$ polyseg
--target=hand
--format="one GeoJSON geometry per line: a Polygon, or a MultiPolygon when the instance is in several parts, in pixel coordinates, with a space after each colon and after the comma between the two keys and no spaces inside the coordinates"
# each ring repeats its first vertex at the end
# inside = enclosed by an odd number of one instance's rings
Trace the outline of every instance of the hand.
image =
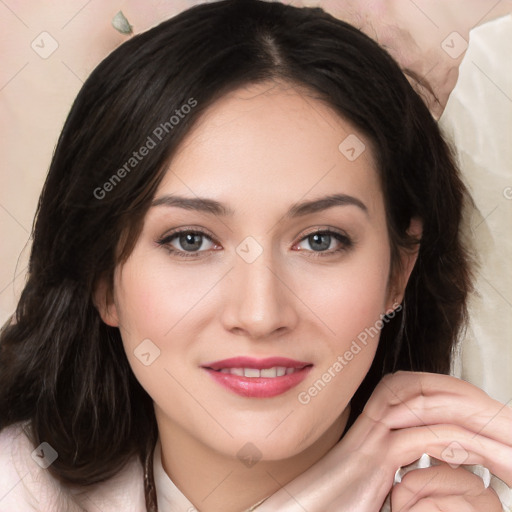
{"type": "Polygon", "coordinates": [[[483,481],[480,477],[468,471],[462,467],[454,468],[444,463],[440,465],[410,471],[402,478],[402,482],[393,487],[391,498],[391,507],[393,512],[437,512],[442,511],[459,512],[502,512],[502,505],[497,495],[492,488],[485,488],[483,481]]]}
{"type": "MultiPolygon", "coordinates": [[[[354,512],[375,512],[379,510],[392,487],[396,470],[417,460],[425,453],[451,464],[482,464],[508,485],[512,486],[512,409],[491,398],[480,389],[464,381],[445,375],[415,372],[398,372],[384,377],[374,391],[363,412],[339,443],[309,469],[266,500],[259,508],[259,512],[293,512],[307,510],[311,512],[338,512],[345,509],[354,512]]],[[[433,480],[430,502],[449,499],[438,493],[448,492],[448,497],[452,497],[439,479],[437,486],[433,480]]],[[[404,493],[405,486],[395,494],[395,499],[400,499],[400,493],[404,493]]],[[[407,479],[411,484],[418,474],[407,479]]],[[[483,493],[485,499],[491,499],[487,493],[483,493]]]]}

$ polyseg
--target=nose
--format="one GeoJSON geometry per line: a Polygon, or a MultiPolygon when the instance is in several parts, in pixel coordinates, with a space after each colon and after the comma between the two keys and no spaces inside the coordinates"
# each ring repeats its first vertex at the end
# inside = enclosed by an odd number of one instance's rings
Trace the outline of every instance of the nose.
{"type": "Polygon", "coordinates": [[[300,302],[292,290],[289,275],[284,269],[283,265],[278,265],[272,259],[270,250],[265,250],[256,260],[249,263],[237,255],[235,259],[234,268],[227,276],[226,302],[222,314],[222,321],[226,329],[235,334],[245,336],[252,339],[267,339],[273,336],[281,335],[294,329],[299,319],[299,312],[296,307],[300,302]]]}

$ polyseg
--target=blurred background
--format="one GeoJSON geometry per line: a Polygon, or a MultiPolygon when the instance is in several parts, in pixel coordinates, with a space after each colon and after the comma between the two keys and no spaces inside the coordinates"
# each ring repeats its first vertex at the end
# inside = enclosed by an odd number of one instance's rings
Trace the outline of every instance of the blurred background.
{"type": "MultiPolygon", "coordinates": [[[[512,41],[512,8],[509,2],[473,0],[448,2],[419,0],[327,1],[285,1],[295,6],[319,6],[362,29],[389,49],[397,59],[436,84],[444,110],[438,122],[456,148],[460,164],[475,201],[475,208],[466,213],[466,233],[478,250],[480,265],[477,275],[477,292],[471,299],[470,323],[454,363],[453,374],[475,384],[503,403],[512,404],[512,62],[510,55],[512,41]]],[[[146,1],[140,0],[57,0],[51,3],[0,0],[0,313],[1,325],[13,312],[25,281],[30,245],[30,234],[38,200],[57,139],[73,100],[88,75],[105,56],[127,39],[196,4],[205,2],[189,0],[146,1]]]]}

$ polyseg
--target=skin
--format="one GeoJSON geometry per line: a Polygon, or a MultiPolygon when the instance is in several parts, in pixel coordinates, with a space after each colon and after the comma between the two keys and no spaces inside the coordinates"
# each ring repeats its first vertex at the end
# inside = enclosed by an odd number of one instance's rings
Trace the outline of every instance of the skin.
{"type": "MultiPolygon", "coordinates": [[[[398,280],[390,282],[390,253],[383,198],[369,141],[326,106],[288,85],[268,83],[236,91],[217,102],[193,129],[180,148],[154,198],[172,194],[206,197],[222,202],[235,212],[227,217],[162,205],[149,209],[142,232],[129,259],[115,271],[114,300],[101,311],[105,322],[119,327],[128,358],[138,380],[154,400],[162,448],[162,463],[168,475],[199,510],[237,512],[272,494],[317,462],[336,444],[344,429],[349,412],[348,403],[372,363],[378,340],[376,335],[309,404],[301,404],[296,397],[319,379],[365,328],[373,327],[383,314],[399,303],[416,254],[403,254],[403,271],[398,280]],[[247,398],[236,395],[213,381],[199,365],[239,355],[258,357],[281,356],[311,362],[314,366],[303,384],[273,398],[247,398]],[[174,228],[207,229],[210,239],[204,238],[198,259],[175,256],[157,242],[174,228]],[[353,205],[338,206],[289,220],[284,215],[295,202],[315,199],[334,193],[346,194],[361,200],[366,210],[353,205]],[[344,232],[354,243],[350,247],[331,237],[319,251],[308,235],[320,228],[344,232]],[[366,150],[352,162],[337,147],[351,133],[365,143],[366,150]],[[133,352],[148,337],[160,350],[160,356],[149,366],[144,366],[133,352]],[[256,261],[248,264],[235,250],[250,235],[263,249],[256,261]],[[243,464],[237,454],[250,441],[262,457],[252,468],[243,464]],[[331,252],[340,247],[345,250],[323,257],[315,257],[320,251],[331,252]]],[[[178,236],[168,245],[185,252],[178,236]]],[[[418,236],[422,226],[417,222],[411,228],[418,236]]]]}

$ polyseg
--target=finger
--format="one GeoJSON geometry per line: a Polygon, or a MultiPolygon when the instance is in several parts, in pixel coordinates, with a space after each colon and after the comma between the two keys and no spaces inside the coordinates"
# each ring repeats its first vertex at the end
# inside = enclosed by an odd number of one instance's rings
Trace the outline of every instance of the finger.
{"type": "Polygon", "coordinates": [[[421,500],[429,497],[438,499],[445,496],[459,496],[464,498],[467,502],[481,510],[492,511],[497,507],[501,507],[501,503],[497,495],[492,488],[486,488],[483,481],[480,477],[461,467],[453,468],[446,464],[410,471],[402,477],[402,481],[393,487],[391,497],[392,511],[408,512],[421,500]]]}
{"type": "Polygon", "coordinates": [[[390,431],[387,426],[368,417],[364,410],[345,436],[339,450],[333,450],[333,457],[339,457],[340,463],[348,451],[352,450],[363,456],[370,457],[375,461],[375,453],[381,454],[375,464],[387,474],[394,473],[400,467],[413,463],[425,453],[453,466],[479,464],[485,467],[508,485],[512,485],[512,447],[468,430],[457,425],[441,424],[405,428],[390,431]]]}
{"type": "Polygon", "coordinates": [[[450,425],[433,425],[429,426],[408,428],[394,431],[389,434],[389,443],[388,458],[397,468],[411,463],[418,459],[425,453],[447,463],[453,467],[457,467],[463,464],[468,465],[478,464],[482,465],[508,485],[512,486],[512,448],[496,441],[477,435],[461,427],[450,425]]]}
{"type": "MultiPolygon", "coordinates": [[[[467,502],[464,498],[445,496],[443,497],[429,497],[419,500],[416,504],[411,507],[403,509],[396,509],[399,512],[483,512],[479,509],[475,508],[472,504],[467,502]]],[[[492,510],[486,510],[486,512],[496,512],[492,510]]]]}
{"type": "Polygon", "coordinates": [[[405,428],[409,427],[442,423],[452,423],[508,445],[512,445],[512,409],[488,396],[484,391],[466,382],[451,376],[416,372],[398,372],[384,377],[379,384],[370,398],[365,408],[365,413],[375,421],[384,423],[391,429],[405,428]]]}
{"type": "MultiPolygon", "coordinates": [[[[414,506],[400,510],[401,509],[396,509],[397,512],[484,512],[502,512],[502,507],[498,499],[498,503],[491,506],[482,508],[477,504],[468,502],[464,497],[456,496],[446,496],[438,497],[434,496],[421,499],[414,506]]],[[[395,512],[395,508],[391,510],[395,512]]]]}

